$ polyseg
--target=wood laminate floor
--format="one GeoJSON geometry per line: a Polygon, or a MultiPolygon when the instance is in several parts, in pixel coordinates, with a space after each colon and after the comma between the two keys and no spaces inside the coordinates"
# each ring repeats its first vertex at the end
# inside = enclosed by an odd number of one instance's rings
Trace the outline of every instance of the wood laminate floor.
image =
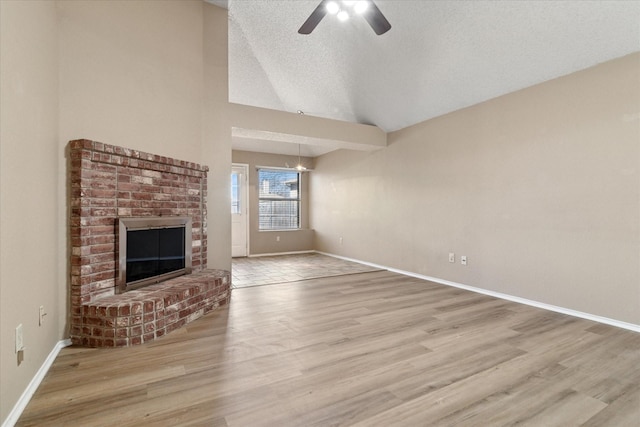
{"type": "Polygon", "coordinates": [[[231,306],[214,312],[154,342],[133,348],[109,349],[64,348],[18,422],[18,426],[383,426],[638,426],[640,418],[640,334],[384,271],[233,290],[231,306]]]}

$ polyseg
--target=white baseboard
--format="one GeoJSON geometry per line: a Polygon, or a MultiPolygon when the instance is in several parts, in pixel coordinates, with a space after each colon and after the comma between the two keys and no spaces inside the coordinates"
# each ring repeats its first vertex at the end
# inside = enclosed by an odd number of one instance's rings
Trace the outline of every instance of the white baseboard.
{"type": "Polygon", "coordinates": [[[13,427],[16,423],[37,389],[52,365],[61,349],[71,345],[71,340],[69,339],[58,341],[43,363],[14,406],[12,410],[2,424],[2,427],[13,427]]]}
{"type": "Polygon", "coordinates": [[[291,255],[310,253],[317,253],[317,251],[313,250],[306,250],[302,251],[282,252],[277,253],[273,253],[255,254],[248,255],[249,258],[260,257],[272,256],[291,255]]]}
{"type": "Polygon", "coordinates": [[[429,276],[427,276],[363,261],[329,253],[314,251],[317,253],[378,268],[383,269],[400,274],[425,280],[474,292],[498,298],[539,308],[605,324],[636,332],[640,332],[640,325],[630,323],[592,314],[540,302],[506,294],[454,282],[429,276]]]}

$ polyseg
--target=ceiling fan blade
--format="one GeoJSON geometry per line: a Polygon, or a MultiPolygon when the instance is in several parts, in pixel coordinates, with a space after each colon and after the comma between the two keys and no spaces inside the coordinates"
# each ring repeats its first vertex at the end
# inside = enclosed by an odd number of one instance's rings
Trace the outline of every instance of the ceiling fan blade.
{"type": "Polygon", "coordinates": [[[370,0],[368,9],[362,14],[377,35],[383,34],[391,28],[391,24],[389,22],[379,9],[374,3],[374,2],[370,0]]]}
{"type": "Polygon", "coordinates": [[[310,34],[316,27],[324,17],[327,14],[326,3],[329,0],[322,0],[320,3],[303,24],[298,31],[298,33],[303,34],[310,34]]]}

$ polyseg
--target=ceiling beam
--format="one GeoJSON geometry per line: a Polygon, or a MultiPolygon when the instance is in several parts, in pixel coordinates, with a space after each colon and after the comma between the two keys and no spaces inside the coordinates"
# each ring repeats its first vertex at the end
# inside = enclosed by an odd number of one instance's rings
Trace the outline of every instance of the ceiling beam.
{"type": "Polygon", "coordinates": [[[232,128],[232,137],[252,139],[267,141],[320,146],[333,149],[346,149],[364,151],[371,151],[381,149],[387,146],[387,134],[376,126],[348,122],[316,117],[302,114],[279,111],[244,105],[229,103],[230,120],[232,128]]]}

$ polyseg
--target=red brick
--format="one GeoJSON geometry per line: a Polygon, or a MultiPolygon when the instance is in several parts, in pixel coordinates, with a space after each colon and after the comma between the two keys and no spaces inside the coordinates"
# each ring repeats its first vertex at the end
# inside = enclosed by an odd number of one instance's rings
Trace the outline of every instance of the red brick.
{"type": "Polygon", "coordinates": [[[93,217],[115,217],[117,214],[117,210],[115,206],[115,205],[112,207],[107,207],[91,208],[91,213],[89,214],[93,217]]]}
{"type": "Polygon", "coordinates": [[[149,313],[154,311],[154,302],[152,301],[145,301],[143,305],[143,309],[144,313],[149,313]]]}
{"type": "Polygon", "coordinates": [[[168,325],[173,323],[177,321],[178,319],[178,314],[176,311],[175,313],[167,314],[166,313],[165,320],[165,325],[168,325]]]}
{"type": "Polygon", "coordinates": [[[119,208],[140,208],[142,205],[141,201],[132,199],[128,199],[124,200],[120,200],[119,203],[119,208]]]}
{"type": "Polygon", "coordinates": [[[92,245],[90,251],[91,255],[100,254],[104,254],[106,253],[113,254],[115,250],[115,243],[109,243],[107,244],[92,245]]]}
{"type": "MultiPolygon", "coordinates": [[[[109,235],[99,235],[90,237],[88,245],[92,245],[113,244],[115,243],[115,237],[114,233],[109,235]]],[[[113,258],[115,257],[115,253],[109,253],[99,256],[110,256],[113,258]]],[[[87,254],[91,251],[89,247],[82,247],[88,251],[87,254]]]]}
{"type": "Polygon", "coordinates": [[[149,192],[131,192],[131,199],[138,201],[148,200],[152,200],[154,197],[153,193],[149,192]]]}
{"type": "Polygon", "coordinates": [[[138,302],[135,302],[131,304],[131,314],[141,314],[143,311],[142,303],[138,302]]]}
{"type": "Polygon", "coordinates": [[[118,191],[137,192],[141,191],[141,186],[140,184],[136,184],[124,182],[119,182],[117,186],[118,191]]]}
{"type": "Polygon", "coordinates": [[[96,292],[108,290],[112,289],[114,286],[113,271],[100,272],[102,273],[93,274],[91,277],[94,279],[90,286],[91,291],[96,292]],[[103,277],[108,277],[107,279],[103,279],[103,277]]]}
{"type": "Polygon", "coordinates": [[[91,272],[92,274],[107,271],[113,271],[115,268],[115,264],[114,260],[109,262],[103,263],[91,263],[91,272]]]}
{"type": "Polygon", "coordinates": [[[131,309],[130,304],[124,304],[118,308],[118,315],[121,316],[129,316],[131,313],[131,309]]]}
{"type": "Polygon", "coordinates": [[[179,312],[179,318],[182,319],[186,318],[194,312],[194,307],[189,307],[185,309],[184,309],[179,312]]]}
{"type": "Polygon", "coordinates": [[[86,325],[97,326],[102,326],[103,323],[102,320],[95,317],[88,317],[88,316],[82,318],[82,322],[86,325]]]}
{"type": "MultiPolygon", "coordinates": [[[[108,228],[100,228],[100,230],[108,234],[112,234],[114,231],[114,227],[116,220],[114,214],[109,216],[93,216],[87,219],[86,224],[88,226],[94,227],[103,226],[108,226],[108,228]]],[[[111,204],[115,212],[116,203],[114,200],[111,204]]],[[[92,234],[94,234],[96,230],[92,228],[92,234]]]]}

